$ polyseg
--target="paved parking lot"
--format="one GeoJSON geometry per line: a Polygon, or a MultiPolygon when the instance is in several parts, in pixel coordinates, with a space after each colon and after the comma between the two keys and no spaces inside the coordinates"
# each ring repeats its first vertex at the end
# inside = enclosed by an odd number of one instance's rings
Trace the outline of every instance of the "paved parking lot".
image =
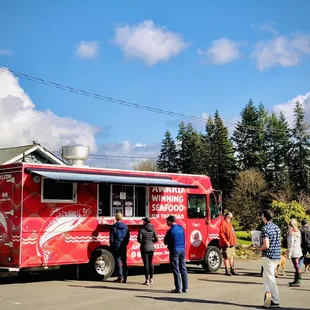
{"type": "MultiPolygon", "coordinates": [[[[131,271],[136,275],[130,276],[127,284],[117,284],[110,281],[104,282],[94,282],[78,280],[67,280],[63,281],[51,280],[46,277],[39,279],[33,278],[29,283],[16,283],[0,280],[0,309],[46,310],[51,309],[77,310],[126,309],[188,309],[192,307],[196,309],[261,309],[263,293],[262,279],[259,275],[260,269],[259,261],[238,261],[237,265],[241,276],[233,277],[228,277],[223,274],[223,270],[216,274],[205,274],[200,267],[189,266],[189,293],[176,295],[169,292],[173,287],[172,275],[168,273],[155,274],[155,285],[151,287],[140,285],[143,281],[143,276],[140,269],[131,271]]],[[[282,309],[310,309],[310,273],[303,275],[302,288],[290,288],[287,284],[293,277],[292,269],[289,261],[286,267],[288,271],[286,277],[279,276],[278,281],[282,309]]]]}

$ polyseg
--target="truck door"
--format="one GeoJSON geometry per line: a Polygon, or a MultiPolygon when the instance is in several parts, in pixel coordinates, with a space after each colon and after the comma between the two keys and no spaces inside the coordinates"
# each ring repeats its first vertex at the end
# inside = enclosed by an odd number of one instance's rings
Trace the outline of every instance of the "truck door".
{"type": "Polygon", "coordinates": [[[188,194],[187,199],[188,204],[187,213],[187,226],[186,231],[187,253],[187,259],[192,261],[197,260],[201,260],[205,251],[205,245],[203,241],[206,239],[206,226],[205,222],[207,214],[207,196],[203,194],[188,194]]]}
{"type": "Polygon", "coordinates": [[[209,218],[207,228],[208,232],[208,236],[209,242],[213,240],[214,239],[219,239],[219,231],[221,222],[221,218],[220,215],[222,214],[221,205],[221,191],[215,191],[215,190],[209,194],[209,218]]]}
{"type": "Polygon", "coordinates": [[[0,254],[1,252],[0,259],[0,266],[4,266],[4,267],[12,265],[12,250],[13,246],[12,237],[12,218],[14,214],[13,201],[12,196],[13,198],[13,187],[15,179],[11,178],[12,179],[4,179],[0,181],[0,254]]]}

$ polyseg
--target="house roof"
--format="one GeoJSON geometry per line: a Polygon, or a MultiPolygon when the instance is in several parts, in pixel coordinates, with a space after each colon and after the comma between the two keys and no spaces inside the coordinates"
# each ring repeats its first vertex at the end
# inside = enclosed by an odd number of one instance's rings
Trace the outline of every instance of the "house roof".
{"type": "Polygon", "coordinates": [[[0,164],[4,164],[14,158],[26,152],[34,147],[33,143],[32,145],[27,145],[15,147],[8,148],[4,148],[0,149],[0,164]]]}
{"type": "Polygon", "coordinates": [[[18,162],[22,161],[24,156],[30,154],[34,152],[38,152],[51,163],[56,164],[65,165],[66,163],[40,145],[41,144],[30,144],[32,145],[27,145],[8,148],[4,148],[0,149],[0,165],[18,162]]]}

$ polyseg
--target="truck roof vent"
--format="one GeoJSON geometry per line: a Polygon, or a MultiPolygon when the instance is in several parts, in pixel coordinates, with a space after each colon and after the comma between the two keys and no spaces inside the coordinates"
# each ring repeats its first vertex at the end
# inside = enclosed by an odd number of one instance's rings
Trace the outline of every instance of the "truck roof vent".
{"type": "Polygon", "coordinates": [[[77,146],[62,146],[61,151],[61,155],[68,165],[77,166],[82,166],[89,156],[89,147],[80,145],[75,145],[77,146]]]}

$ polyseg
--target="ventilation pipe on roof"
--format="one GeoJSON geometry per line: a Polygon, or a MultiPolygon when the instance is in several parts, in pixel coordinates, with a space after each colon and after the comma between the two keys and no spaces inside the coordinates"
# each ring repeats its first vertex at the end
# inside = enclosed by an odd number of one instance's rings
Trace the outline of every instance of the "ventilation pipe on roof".
{"type": "Polygon", "coordinates": [[[87,160],[89,156],[89,147],[78,145],[80,146],[63,146],[61,149],[61,155],[68,165],[77,166],[83,166],[86,159],[87,160]]]}

